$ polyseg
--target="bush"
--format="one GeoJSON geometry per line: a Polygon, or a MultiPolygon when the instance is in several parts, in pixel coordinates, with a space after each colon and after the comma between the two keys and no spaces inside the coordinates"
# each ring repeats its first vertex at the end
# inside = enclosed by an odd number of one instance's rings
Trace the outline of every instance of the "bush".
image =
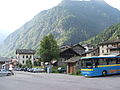
{"type": "Polygon", "coordinates": [[[52,67],[52,73],[60,73],[58,71],[58,67],[52,67]]]}
{"type": "Polygon", "coordinates": [[[81,75],[81,71],[79,70],[77,70],[76,73],[76,75],[81,75]]]}

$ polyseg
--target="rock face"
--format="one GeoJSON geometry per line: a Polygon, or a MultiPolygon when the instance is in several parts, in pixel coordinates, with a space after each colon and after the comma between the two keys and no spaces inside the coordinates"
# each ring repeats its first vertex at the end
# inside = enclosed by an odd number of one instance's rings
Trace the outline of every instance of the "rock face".
{"type": "Polygon", "coordinates": [[[90,0],[92,1],[86,0],[82,0],[84,1],[78,0],[63,0],[59,5],[51,9],[47,10],[41,12],[37,15],[30,21],[8,36],[7,38],[1,46],[0,50],[0,54],[5,56],[12,55],[12,57],[16,49],[21,48],[28,48],[37,49],[38,46],[40,41],[44,36],[50,34],[48,33],[52,33],[58,42],[59,45],[68,44],[74,44],[88,39],[91,37],[96,35],[109,26],[116,23],[120,22],[120,11],[110,6],[105,2],[102,0],[90,0]]]}

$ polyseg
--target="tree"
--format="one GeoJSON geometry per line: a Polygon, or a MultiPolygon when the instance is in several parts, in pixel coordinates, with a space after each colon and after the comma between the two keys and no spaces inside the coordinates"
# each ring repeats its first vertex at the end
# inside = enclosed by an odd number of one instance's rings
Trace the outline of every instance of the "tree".
{"type": "Polygon", "coordinates": [[[58,60],[59,58],[59,48],[55,39],[54,40],[54,36],[52,34],[48,34],[50,35],[43,37],[43,38],[40,43],[38,51],[38,55],[40,55],[40,56],[44,62],[51,62],[53,59],[58,60]]]}
{"type": "Polygon", "coordinates": [[[26,67],[28,68],[32,68],[33,65],[32,64],[31,60],[26,60],[26,67]]]}

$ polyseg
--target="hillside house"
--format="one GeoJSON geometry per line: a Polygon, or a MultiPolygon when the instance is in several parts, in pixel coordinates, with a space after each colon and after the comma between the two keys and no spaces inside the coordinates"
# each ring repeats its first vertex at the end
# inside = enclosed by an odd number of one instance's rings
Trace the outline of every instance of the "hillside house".
{"type": "Polygon", "coordinates": [[[115,39],[117,40],[111,40],[105,41],[99,44],[99,49],[100,55],[107,55],[114,54],[112,55],[116,54],[120,54],[120,39],[115,39]]]}
{"type": "MultiPolygon", "coordinates": [[[[73,57],[80,56],[85,52],[85,48],[79,44],[75,44],[75,45],[68,46],[64,46],[60,47],[60,54],[61,64],[64,64],[65,61],[73,57]]],[[[60,62],[59,63],[60,65],[60,62]]]]}
{"type": "Polygon", "coordinates": [[[34,54],[37,52],[35,50],[27,49],[17,49],[16,52],[16,57],[18,61],[18,63],[23,64],[21,65],[25,65],[26,64],[26,60],[31,60],[32,64],[34,63],[34,54]]]}

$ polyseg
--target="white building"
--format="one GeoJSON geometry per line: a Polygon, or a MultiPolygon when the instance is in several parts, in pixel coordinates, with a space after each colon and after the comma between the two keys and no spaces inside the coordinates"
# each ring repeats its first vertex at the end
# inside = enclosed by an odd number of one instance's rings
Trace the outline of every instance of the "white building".
{"type": "Polygon", "coordinates": [[[27,64],[26,63],[26,60],[31,60],[32,64],[34,63],[34,54],[37,52],[35,50],[25,49],[17,49],[16,52],[16,57],[19,63],[23,65],[27,64]]]}

